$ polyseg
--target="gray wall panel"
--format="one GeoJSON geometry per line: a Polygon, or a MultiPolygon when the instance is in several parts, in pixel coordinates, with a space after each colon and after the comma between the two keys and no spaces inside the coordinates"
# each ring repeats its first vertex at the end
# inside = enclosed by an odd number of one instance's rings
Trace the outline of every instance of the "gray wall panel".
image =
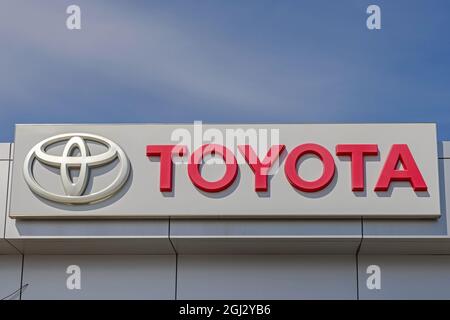
{"type": "Polygon", "coordinates": [[[40,238],[36,239],[13,239],[8,241],[23,254],[57,254],[61,255],[74,254],[116,254],[114,255],[123,254],[129,255],[144,254],[174,254],[173,247],[168,239],[156,238],[77,238],[70,239],[51,238],[40,238]]]}
{"type": "Polygon", "coordinates": [[[0,143],[0,160],[8,160],[10,159],[10,155],[11,143],[0,143]]]}
{"type": "Polygon", "coordinates": [[[191,219],[171,219],[171,235],[178,236],[185,236],[200,235],[204,236],[211,235],[215,236],[219,235],[238,236],[244,235],[249,236],[259,236],[263,235],[272,236],[331,236],[361,236],[361,220],[359,219],[349,219],[335,220],[331,219],[323,220],[305,219],[301,220],[297,219],[256,219],[252,220],[246,219],[211,219],[207,220],[191,219]]]}
{"type": "Polygon", "coordinates": [[[450,256],[446,255],[382,255],[378,256],[374,255],[370,256],[361,255],[359,258],[359,290],[360,299],[450,299],[450,256]],[[368,276],[366,270],[369,265],[378,265],[381,270],[381,290],[369,290],[366,283],[368,276]]]}
{"type": "Polygon", "coordinates": [[[178,259],[178,299],[334,299],[356,299],[357,292],[356,285],[356,263],[355,256],[349,256],[279,255],[257,255],[235,256],[230,255],[216,256],[194,255],[180,255],[178,259]]]}
{"type": "Polygon", "coordinates": [[[134,256],[100,255],[82,256],[72,255],[68,256],[48,255],[26,255],[24,262],[23,284],[29,284],[23,294],[23,299],[175,299],[175,255],[144,255],[134,256]],[[66,281],[69,276],[66,272],[68,265],[78,265],[81,270],[81,290],[67,290],[66,281]]]}
{"type": "Polygon", "coordinates": [[[66,220],[62,221],[54,220],[19,220],[6,217],[6,239],[25,254],[170,254],[174,253],[173,249],[168,236],[168,219],[146,220],[142,221],[138,220],[66,220]]]}
{"type": "Polygon", "coordinates": [[[269,237],[265,236],[257,237],[208,237],[176,238],[172,237],[171,240],[175,248],[177,253],[182,254],[356,254],[361,241],[360,237],[352,239],[346,238],[342,239],[336,238],[325,239],[294,237],[269,237]]]}
{"type": "Polygon", "coordinates": [[[360,250],[360,254],[393,254],[397,255],[402,254],[413,254],[417,255],[420,254],[424,255],[445,254],[450,254],[450,238],[439,236],[434,237],[432,236],[401,236],[393,237],[380,236],[376,237],[371,237],[363,240],[360,250]]]}
{"type": "Polygon", "coordinates": [[[0,255],[0,300],[8,297],[8,299],[17,300],[20,296],[19,292],[11,296],[10,295],[20,289],[20,285],[22,264],[22,255],[0,255]]]}
{"type": "Polygon", "coordinates": [[[172,241],[178,253],[187,254],[258,254],[262,253],[269,254],[323,253],[344,254],[356,253],[362,237],[361,219],[325,220],[302,220],[288,219],[280,220],[270,219],[244,220],[231,219],[188,220],[182,219],[172,219],[170,231],[172,241]]]}
{"type": "Polygon", "coordinates": [[[0,160],[0,249],[3,247],[1,246],[6,244],[4,242],[5,230],[6,209],[7,203],[8,178],[9,161],[4,161],[0,160]]]}
{"type": "Polygon", "coordinates": [[[450,141],[443,141],[442,144],[442,153],[441,157],[446,158],[450,158],[450,141]]]}
{"type": "MultiPolygon", "coordinates": [[[[5,224],[7,213],[8,180],[9,178],[8,176],[10,164],[9,160],[0,160],[0,254],[17,254],[19,253],[10,243],[5,240],[5,224]]],[[[5,146],[6,145],[8,146],[8,153],[9,151],[9,144],[2,144],[0,142],[0,153],[4,152],[5,146]]],[[[10,154],[6,154],[5,157],[8,158],[10,154]]]]}

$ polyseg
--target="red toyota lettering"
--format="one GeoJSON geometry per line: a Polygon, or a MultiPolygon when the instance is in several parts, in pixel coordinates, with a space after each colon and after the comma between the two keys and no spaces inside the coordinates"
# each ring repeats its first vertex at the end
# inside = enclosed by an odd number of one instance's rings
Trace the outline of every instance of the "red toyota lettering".
{"type": "Polygon", "coordinates": [[[250,145],[238,145],[239,150],[243,155],[247,163],[250,167],[254,173],[255,177],[255,191],[260,192],[264,192],[268,190],[268,178],[269,172],[273,165],[279,157],[285,148],[285,145],[275,145],[270,148],[266,156],[262,162],[260,160],[250,145]]]}
{"type": "Polygon", "coordinates": [[[291,151],[286,159],[285,168],[285,174],[291,185],[298,190],[305,192],[317,192],[327,187],[334,177],[335,169],[335,165],[333,157],[327,149],[317,144],[307,143],[298,146],[291,151]],[[314,154],[322,161],[323,167],[323,172],[320,178],[313,181],[308,181],[301,178],[297,171],[297,164],[300,158],[306,154],[314,154]]]}
{"type": "Polygon", "coordinates": [[[391,148],[378,180],[375,187],[374,191],[388,191],[391,181],[406,181],[410,183],[414,191],[427,191],[427,186],[417,165],[407,145],[405,144],[394,144],[391,148]],[[402,166],[402,169],[397,169],[399,164],[402,166]]]}
{"type": "Polygon", "coordinates": [[[219,192],[228,188],[235,180],[237,175],[238,169],[236,158],[232,152],[224,146],[215,144],[207,144],[202,146],[192,153],[188,166],[188,174],[190,179],[197,188],[206,192],[219,192]],[[224,176],[220,179],[216,181],[208,181],[203,178],[200,171],[200,167],[203,157],[208,154],[219,155],[224,159],[226,168],[224,176]]]}
{"type": "Polygon", "coordinates": [[[176,155],[181,156],[187,153],[187,147],[179,145],[148,145],[146,148],[146,153],[148,157],[160,157],[160,192],[172,192],[172,186],[173,164],[172,157],[176,155]]]}
{"type": "Polygon", "coordinates": [[[336,156],[350,156],[351,160],[351,177],[352,191],[364,191],[364,172],[365,168],[364,163],[364,156],[374,156],[378,155],[378,146],[375,144],[338,144],[336,147],[336,156]]]}
{"type": "MultiPolygon", "coordinates": [[[[286,178],[293,187],[303,192],[316,192],[324,189],[330,184],[334,177],[336,168],[333,156],[327,149],[320,145],[312,143],[307,143],[295,147],[287,156],[284,167],[286,178]],[[303,155],[313,154],[322,162],[323,170],[320,177],[312,181],[303,179],[298,169],[298,163],[303,155]]],[[[205,144],[193,152],[189,160],[187,169],[189,178],[198,189],[207,192],[219,192],[225,190],[234,183],[238,172],[238,166],[234,153],[222,145],[214,144],[205,144]],[[209,181],[203,178],[201,172],[201,167],[204,157],[209,154],[218,155],[224,159],[226,169],[224,175],[216,181],[209,181]]],[[[378,192],[388,191],[392,181],[408,181],[414,191],[427,191],[427,185],[412,155],[410,150],[406,144],[393,144],[390,150],[375,186],[374,190],[378,192]]],[[[282,153],[286,149],[285,145],[272,145],[262,161],[250,145],[239,145],[238,147],[254,174],[254,188],[256,192],[264,192],[268,190],[269,178],[270,171],[282,153]]],[[[339,144],[335,146],[336,156],[349,156],[351,161],[351,191],[365,191],[365,157],[370,156],[377,156],[379,152],[377,144],[339,144]]],[[[147,145],[147,157],[160,157],[160,192],[172,192],[173,184],[173,156],[184,156],[187,152],[187,147],[178,145],[147,145]]]]}

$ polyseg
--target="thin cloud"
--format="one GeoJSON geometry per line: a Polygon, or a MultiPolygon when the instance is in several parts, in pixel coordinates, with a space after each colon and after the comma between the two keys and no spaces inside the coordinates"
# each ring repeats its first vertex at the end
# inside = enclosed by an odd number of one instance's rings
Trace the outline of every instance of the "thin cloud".
{"type": "MultiPolygon", "coordinates": [[[[302,100],[325,89],[329,92],[335,87],[336,77],[333,71],[343,70],[338,63],[324,63],[328,77],[320,76],[307,62],[303,62],[300,74],[272,57],[239,43],[233,43],[205,30],[196,30],[175,16],[156,11],[148,12],[144,15],[130,10],[124,11],[112,4],[107,6],[88,3],[82,5],[83,29],[77,33],[65,30],[63,23],[65,4],[55,5],[55,2],[30,2],[14,1],[9,8],[9,13],[1,21],[1,35],[12,48],[23,48],[29,55],[43,56],[43,60],[51,63],[46,67],[53,72],[54,79],[65,82],[56,84],[57,89],[72,88],[76,80],[58,74],[68,75],[79,68],[89,68],[93,74],[99,74],[127,87],[163,92],[173,100],[191,98],[214,104],[227,105],[231,110],[253,112],[263,109],[267,112],[274,108],[298,108],[302,100]]],[[[41,90],[39,79],[44,76],[38,68],[28,65],[26,71],[10,74],[9,79],[2,78],[3,94],[10,94],[19,99],[25,89],[30,99],[41,90]]],[[[7,60],[9,70],[20,70],[24,65],[23,57],[15,59],[13,52],[9,55],[4,53],[3,61],[7,60]]],[[[44,81],[53,81],[50,77],[44,81]]],[[[310,111],[305,107],[304,112],[310,111]]]]}

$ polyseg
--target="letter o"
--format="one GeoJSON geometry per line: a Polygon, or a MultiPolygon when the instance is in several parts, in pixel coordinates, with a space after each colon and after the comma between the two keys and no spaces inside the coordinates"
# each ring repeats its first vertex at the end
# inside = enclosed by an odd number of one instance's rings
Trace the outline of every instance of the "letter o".
{"type": "Polygon", "coordinates": [[[320,145],[311,143],[307,143],[298,146],[291,151],[287,157],[285,165],[285,175],[292,186],[297,189],[304,192],[317,192],[327,187],[333,179],[335,172],[335,165],[333,157],[329,151],[320,145]],[[323,172],[320,178],[313,181],[308,181],[301,178],[297,171],[297,164],[300,158],[306,154],[314,154],[320,159],[323,165],[323,172]]]}
{"type": "Polygon", "coordinates": [[[232,152],[224,146],[215,144],[206,144],[194,151],[191,156],[188,165],[188,175],[194,185],[201,190],[208,192],[219,192],[228,188],[235,180],[237,175],[238,169],[236,158],[232,152]],[[203,157],[208,154],[219,155],[225,160],[226,171],[223,177],[216,181],[209,181],[203,178],[200,171],[200,167],[203,157]]]}

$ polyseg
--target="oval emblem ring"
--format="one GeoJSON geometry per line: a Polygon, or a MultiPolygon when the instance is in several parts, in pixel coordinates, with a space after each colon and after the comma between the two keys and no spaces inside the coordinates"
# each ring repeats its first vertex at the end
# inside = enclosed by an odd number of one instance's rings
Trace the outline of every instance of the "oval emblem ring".
{"type": "Polygon", "coordinates": [[[123,187],[128,178],[130,171],[130,163],[124,151],[114,142],[98,135],[82,133],[68,133],[54,136],[42,141],[33,147],[25,158],[23,170],[24,178],[30,189],[36,194],[48,200],[60,203],[69,204],[86,204],[95,203],[106,199],[112,196],[123,187]],[[111,184],[100,190],[92,193],[86,194],[86,189],[89,182],[90,172],[91,168],[99,167],[107,165],[116,160],[118,158],[119,166],[119,172],[111,184]],[[59,169],[63,189],[65,194],[57,194],[44,189],[36,180],[34,174],[33,169],[35,160],[45,165],[59,169]],[[108,150],[98,155],[91,155],[87,142],[89,141],[104,145],[108,150]],[[47,151],[48,147],[67,140],[61,156],[48,154],[47,151]],[[79,175],[77,181],[73,182],[70,176],[70,169],[79,170],[79,175]],[[74,156],[73,153],[78,148],[79,155],[74,156]]]}

